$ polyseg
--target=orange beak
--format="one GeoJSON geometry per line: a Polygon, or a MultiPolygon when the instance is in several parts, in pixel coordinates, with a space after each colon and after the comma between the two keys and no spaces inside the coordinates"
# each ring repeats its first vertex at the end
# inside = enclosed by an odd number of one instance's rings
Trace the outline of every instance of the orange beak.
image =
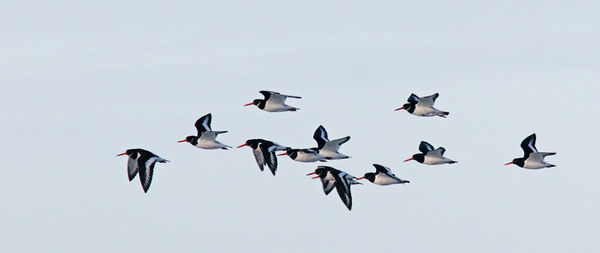
{"type": "Polygon", "coordinates": [[[512,162],[508,162],[510,163],[506,163],[505,165],[509,165],[514,163],[512,162]]]}
{"type": "Polygon", "coordinates": [[[411,158],[404,160],[404,162],[411,161],[409,160],[413,160],[415,159],[411,157],[411,158]]]}
{"type": "Polygon", "coordinates": [[[188,141],[185,139],[183,140],[178,141],[178,143],[184,142],[188,141]]]}
{"type": "Polygon", "coordinates": [[[282,153],[277,155],[277,156],[281,156],[288,155],[287,152],[286,153],[282,153]]]}
{"type": "Polygon", "coordinates": [[[241,144],[243,145],[237,146],[237,148],[241,148],[242,147],[247,146],[247,144],[241,144]]]}
{"type": "Polygon", "coordinates": [[[250,102],[252,103],[245,104],[244,106],[249,106],[254,104],[254,102],[250,102]]]}
{"type": "Polygon", "coordinates": [[[127,153],[125,152],[123,153],[116,155],[118,156],[127,155],[127,153]]]}
{"type": "Polygon", "coordinates": [[[394,110],[396,111],[404,109],[404,107],[401,107],[396,109],[394,110]]]}
{"type": "Polygon", "coordinates": [[[363,177],[357,178],[354,179],[356,180],[360,180],[365,179],[364,175],[363,177]]]}

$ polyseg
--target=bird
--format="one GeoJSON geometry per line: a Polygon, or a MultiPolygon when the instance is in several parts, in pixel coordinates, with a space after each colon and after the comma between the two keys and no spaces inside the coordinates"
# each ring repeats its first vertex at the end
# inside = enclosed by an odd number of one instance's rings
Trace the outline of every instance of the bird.
{"type": "Polygon", "coordinates": [[[179,143],[183,142],[187,142],[196,147],[204,149],[222,149],[226,150],[232,147],[216,141],[217,135],[229,132],[227,131],[212,131],[211,126],[212,115],[209,113],[200,118],[195,122],[195,126],[197,130],[197,136],[187,136],[185,139],[178,141],[179,143]]]}
{"type": "Polygon", "coordinates": [[[446,164],[446,163],[451,164],[458,162],[454,161],[448,158],[443,156],[446,150],[442,146],[436,149],[430,144],[422,140],[419,146],[419,150],[423,153],[415,154],[410,158],[405,160],[404,163],[411,160],[415,160],[420,163],[431,165],[446,164]]]}
{"type": "Polygon", "coordinates": [[[244,105],[245,106],[256,105],[260,109],[269,112],[297,111],[300,108],[293,107],[285,104],[285,100],[289,97],[291,98],[302,99],[299,96],[285,95],[278,92],[268,91],[262,90],[258,91],[264,96],[264,99],[256,99],[252,102],[244,105]]]}
{"type": "Polygon", "coordinates": [[[404,109],[411,114],[418,116],[422,116],[426,117],[437,116],[445,118],[450,113],[443,111],[439,110],[433,107],[435,101],[439,96],[439,92],[432,95],[423,97],[419,97],[413,93],[412,93],[407,100],[408,103],[405,104],[401,107],[394,110],[396,111],[404,109]]]}
{"type": "Polygon", "coordinates": [[[156,162],[163,163],[169,162],[169,161],[158,156],[149,151],[142,149],[129,149],[122,153],[116,156],[128,155],[128,165],[127,165],[129,181],[133,180],[139,171],[141,184],[143,189],[146,194],[150,186],[152,180],[154,167],[156,162]]]}
{"type": "Polygon", "coordinates": [[[308,176],[317,174],[313,179],[319,178],[321,180],[323,188],[325,195],[328,195],[333,189],[335,187],[342,201],[349,210],[353,209],[352,208],[352,198],[350,188],[351,184],[361,184],[360,182],[356,182],[356,177],[353,176],[343,171],[327,166],[320,166],[313,172],[306,175],[308,176]]]}
{"type": "Polygon", "coordinates": [[[410,183],[410,181],[404,180],[398,178],[392,173],[390,168],[378,164],[374,164],[372,165],[376,168],[376,172],[371,172],[364,174],[364,176],[360,178],[355,179],[357,180],[361,180],[366,178],[366,179],[375,184],[379,185],[402,184],[406,183],[410,183]]]}
{"type": "Polygon", "coordinates": [[[317,161],[326,162],[326,158],[319,154],[319,152],[318,148],[298,149],[293,149],[288,147],[287,149],[286,147],[286,152],[284,153],[279,154],[278,156],[288,155],[289,157],[295,161],[302,162],[315,162],[317,161]]]}
{"type": "Polygon", "coordinates": [[[261,171],[265,170],[264,169],[264,165],[267,165],[271,171],[274,176],[277,169],[277,156],[275,155],[275,151],[283,151],[287,149],[287,147],[278,144],[267,140],[261,139],[249,139],[243,144],[236,148],[247,146],[251,147],[256,161],[261,171]]]}
{"type": "Polygon", "coordinates": [[[555,165],[545,162],[544,159],[547,156],[555,155],[557,152],[538,152],[535,146],[536,140],[536,135],[537,134],[533,133],[522,141],[520,145],[524,152],[524,156],[521,158],[516,158],[511,162],[505,164],[505,165],[514,164],[520,167],[528,169],[540,169],[545,168],[556,167],[555,165]]]}
{"type": "Polygon", "coordinates": [[[314,133],[313,137],[316,141],[318,145],[319,154],[330,160],[337,159],[346,159],[351,157],[340,153],[338,151],[341,145],[350,140],[350,136],[348,136],[338,139],[330,141],[328,138],[328,135],[324,127],[321,124],[314,133]]]}

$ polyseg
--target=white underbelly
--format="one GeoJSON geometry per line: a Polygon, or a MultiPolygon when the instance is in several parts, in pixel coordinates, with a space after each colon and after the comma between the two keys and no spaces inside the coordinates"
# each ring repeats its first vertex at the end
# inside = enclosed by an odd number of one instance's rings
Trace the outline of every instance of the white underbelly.
{"type": "Polygon", "coordinates": [[[284,104],[272,103],[268,101],[267,102],[264,109],[263,109],[264,111],[273,112],[277,112],[286,111],[290,109],[291,107],[284,104]]]}
{"type": "Polygon", "coordinates": [[[400,182],[392,178],[387,176],[383,176],[379,174],[375,177],[374,183],[380,185],[385,185],[396,184],[400,182]]]}
{"type": "Polygon", "coordinates": [[[312,154],[302,153],[299,152],[294,160],[300,162],[315,162],[320,160],[324,158],[323,157],[319,155],[312,154]]]}
{"type": "Polygon", "coordinates": [[[426,155],[423,163],[425,164],[432,165],[437,165],[447,163],[449,162],[449,159],[441,157],[427,156],[426,155]]]}
{"type": "Polygon", "coordinates": [[[427,107],[417,106],[413,112],[414,115],[419,116],[426,116],[424,117],[436,116],[438,112],[438,110],[432,107],[427,107]]]}

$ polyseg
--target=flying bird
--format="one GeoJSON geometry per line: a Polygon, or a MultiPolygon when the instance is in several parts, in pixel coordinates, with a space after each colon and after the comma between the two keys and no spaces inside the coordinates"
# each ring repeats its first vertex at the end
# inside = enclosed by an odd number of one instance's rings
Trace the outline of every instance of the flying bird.
{"type": "Polygon", "coordinates": [[[375,184],[379,185],[402,184],[406,183],[410,183],[410,181],[404,180],[398,178],[392,173],[390,168],[378,164],[374,164],[372,165],[376,168],[376,172],[371,172],[364,174],[364,176],[360,178],[355,179],[357,180],[361,180],[366,178],[366,179],[375,184]]]}
{"type": "Polygon", "coordinates": [[[227,131],[212,131],[211,126],[212,115],[210,113],[205,115],[200,118],[195,122],[195,126],[197,130],[197,136],[188,136],[184,139],[177,142],[187,142],[196,147],[204,149],[224,149],[226,150],[232,147],[216,141],[217,135],[229,132],[227,131]]]}
{"type": "Polygon", "coordinates": [[[338,151],[341,145],[348,141],[350,139],[350,135],[339,139],[329,141],[327,132],[321,124],[316,130],[313,137],[316,141],[318,145],[319,154],[327,159],[333,160],[334,159],[346,159],[351,157],[340,153],[338,151]]]}
{"type": "Polygon", "coordinates": [[[251,147],[256,161],[261,171],[265,170],[264,169],[264,165],[267,165],[271,171],[274,176],[277,169],[277,156],[275,155],[275,151],[283,151],[287,149],[287,147],[278,144],[267,140],[261,139],[249,139],[243,144],[236,148],[247,146],[251,147]]]}
{"type": "Polygon", "coordinates": [[[446,164],[444,163],[452,164],[457,162],[443,156],[446,150],[442,146],[436,149],[430,144],[424,141],[422,141],[419,146],[419,150],[423,153],[415,154],[410,158],[405,160],[404,163],[411,160],[415,160],[420,163],[431,165],[446,164]]]}
{"type": "Polygon", "coordinates": [[[128,165],[127,165],[129,181],[133,180],[139,171],[141,184],[143,188],[144,192],[147,192],[150,186],[152,180],[154,167],[156,162],[163,163],[169,162],[169,161],[158,156],[149,151],[142,149],[129,149],[125,152],[117,155],[117,156],[128,155],[128,165]]]}
{"type": "Polygon", "coordinates": [[[325,157],[319,154],[319,152],[318,148],[298,149],[293,149],[288,147],[287,149],[286,147],[286,152],[284,153],[279,154],[278,156],[288,155],[289,157],[295,161],[302,162],[315,162],[317,161],[326,162],[325,157]]]}
{"type": "Polygon", "coordinates": [[[342,201],[350,211],[352,207],[352,198],[350,188],[351,184],[362,184],[354,180],[357,178],[343,171],[338,170],[334,168],[326,166],[318,166],[318,168],[313,172],[306,175],[318,175],[312,178],[314,179],[318,178],[321,180],[325,194],[328,195],[333,189],[335,187],[342,201]]]}
{"type": "Polygon", "coordinates": [[[410,113],[417,116],[422,116],[426,117],[437,116],[445,118],[450,113],[443,111],[439,110],[433,107],[435,101],[439,96],[439,92],[432,95],[424,97],[419,97],[413,93],[407,100],[408,103],[405,104],[401,107],[396,109],[395,111],[405,109],[410,113]]]}
{"type": "Polygon", "coordinates": [[[301,99],[301,97],[281,94],[279,92],[267,91],[259,91],[264,97],[264,99],[256,99],[252,102],[244,105],[245,106],[256,105],[260,109],[269,112],[296,111],[300,109],[293,107],[286,104],[285,103],[286,98],[290,97],[291,98],[301,99]]]}
{"type": "Polygon", "coordinates": [[[555,155],[557,152],[538,152],[535,146],[536,138],[536,134],[534,133],[529,136],[522,141],[520,145],[524,152],[524,156],[521,158],[516,158],[511,162],[505,164],[505,165],[514,164],[520,167],[528,169],[537,169],[555,167],[555,165],[550,164],[544,161],[545,156],[555,155]]]}

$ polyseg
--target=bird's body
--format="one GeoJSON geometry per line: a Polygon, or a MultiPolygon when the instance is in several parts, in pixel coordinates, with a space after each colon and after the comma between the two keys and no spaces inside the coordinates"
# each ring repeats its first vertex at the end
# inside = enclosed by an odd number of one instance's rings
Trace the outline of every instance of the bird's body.
{"type": "Polygon", "coordinates": [[[339,152],[340,146],[349,140],[351,136],[347,136],[339,139],[329,141],[328,134],[323,126],[319,126],[316,130],[313,136],[318,145],[319,154],[327,159],[333,160],[336,159],[345,159],[350,157],[346,155],[339,152]]]}
{"type": "Polygon", "coordinates": [[[256,105],[260,109],[269,112],[273,112],[294,111],[299,110],[299,108],[293,107],[286,104],[285,105],[285,101],[287,97],[299,99],[302,98],[298,96],[286,95],[282,94],[278,92],[268,91],[259,91],[264,97],[264,99],[256,99],[252,102],[245,105],[246,106],[252,105],[256,105]]]}
{"type": "Polygon", "coordinates": [[[331,167],[325,166],[320,166],[313,172],[306,175],[318,175],[312,178],[318,178],[321,180],[324,192],[327,196],[335,187],[342,201],[346,206],[350,211],[352,207],[352,198],[350,188],[351,184],[361,184],[355,181],[356,177],[353,176],[345,172],[331,167]]]}
{"type": "Polygon", "coordinates": [[[412,160],[425,164],[429,165],[450,164],[456,163],[456,162],[444,156],[445,148],[441,147],[436,149],[430,144],[424,141],[420,142],[419,150],[423,153],[416,154],[411,158],[405,160],[405,162],[412,160]]]}
{"type": "Polygon", "coordinates": [[[429,117],[434,116],[445,117],[450,113],[443,111],[439,110],[434,107],[435,100],[439,97],[439,92],[429,96],[421,97],[416,96],[418,95],[413,94],[407,99],[407,103],[401,107],[396,109],[396,111],[403,109],[412,114],[416,116],[429,117]]]}
{"type": "Polygon", "coordinates": [[[521,146],[524,152],[524,156],[521,158],[516,158],[511,162],[505,164],[505,165],[514,164],[520,167],[528,169],[539,169],[546,168],[555,167],[555,165],[545,162],[544,159],[547,156],[555,155],[555,152],[538,152],[536,146],[535,148],[536,137],[535,133],[526,138],[522,141],[521,146]]]}
{"type": "Polygon", "coordinates": [[[129,149],[125,152],[117,155],[117,156],[126,155],[128,156],[128,175],[129,181],[132,181],[139,172],[141,182],[144,192],[147,192],[150,186],[153,176],[154,167],[156,162],[165,163],[169,161],[156,155],[149,151],[142,149],[129,149]]]}
{"type": "Polygon", "coordinates": [[[372,165],[376,168],[376,172],[372,172],[366,173],[363,177],[356,179],[358,180],[365,179],[365,178],[371,182],[378,185],[384,185],[399,184],[410,183],[410,181],[404,180],[398,178],[392,173],[390,168],[378,164],[374,164],[372,165]]]}
{"type": "Polygon", "coordinates": [[[277,161],[277,156],[275,155],[275,151],[283,151],[288,148],[273,142],[262,139],[248,139],[245,144],[238,146],[239,149],[244,146],[248,146],[252,148],[253,154],[258,165],[261,171],[265,170],[264,169],[264,165],[267,165],[271,171],[274,176],[277,169],[278,162],[277,161]]]}
{"type": "Polygon", "coordinates": [[[286,148],[286,153],[280,154],[278,155],[287,155],[292,159],[295,161],[302,162],[310,162],[325,161],[325,157],[319,154],[319,150],[316,148],[302,149],[298,149],[286,148]]]}
{"type": "Polygon", "coordinates": [[[212,131],[211,126],[212,115],[210,113],[203,116],[196,121],[195,126],[197,130],[197,136],[188,136],[183,140],[178,141],[181,142],[187,142],[194,146],[198,148],[205,149],[226,149],[231,147],[220,142],[216,140],[217,135],[229,132],[227,131],[212,131]]]}

